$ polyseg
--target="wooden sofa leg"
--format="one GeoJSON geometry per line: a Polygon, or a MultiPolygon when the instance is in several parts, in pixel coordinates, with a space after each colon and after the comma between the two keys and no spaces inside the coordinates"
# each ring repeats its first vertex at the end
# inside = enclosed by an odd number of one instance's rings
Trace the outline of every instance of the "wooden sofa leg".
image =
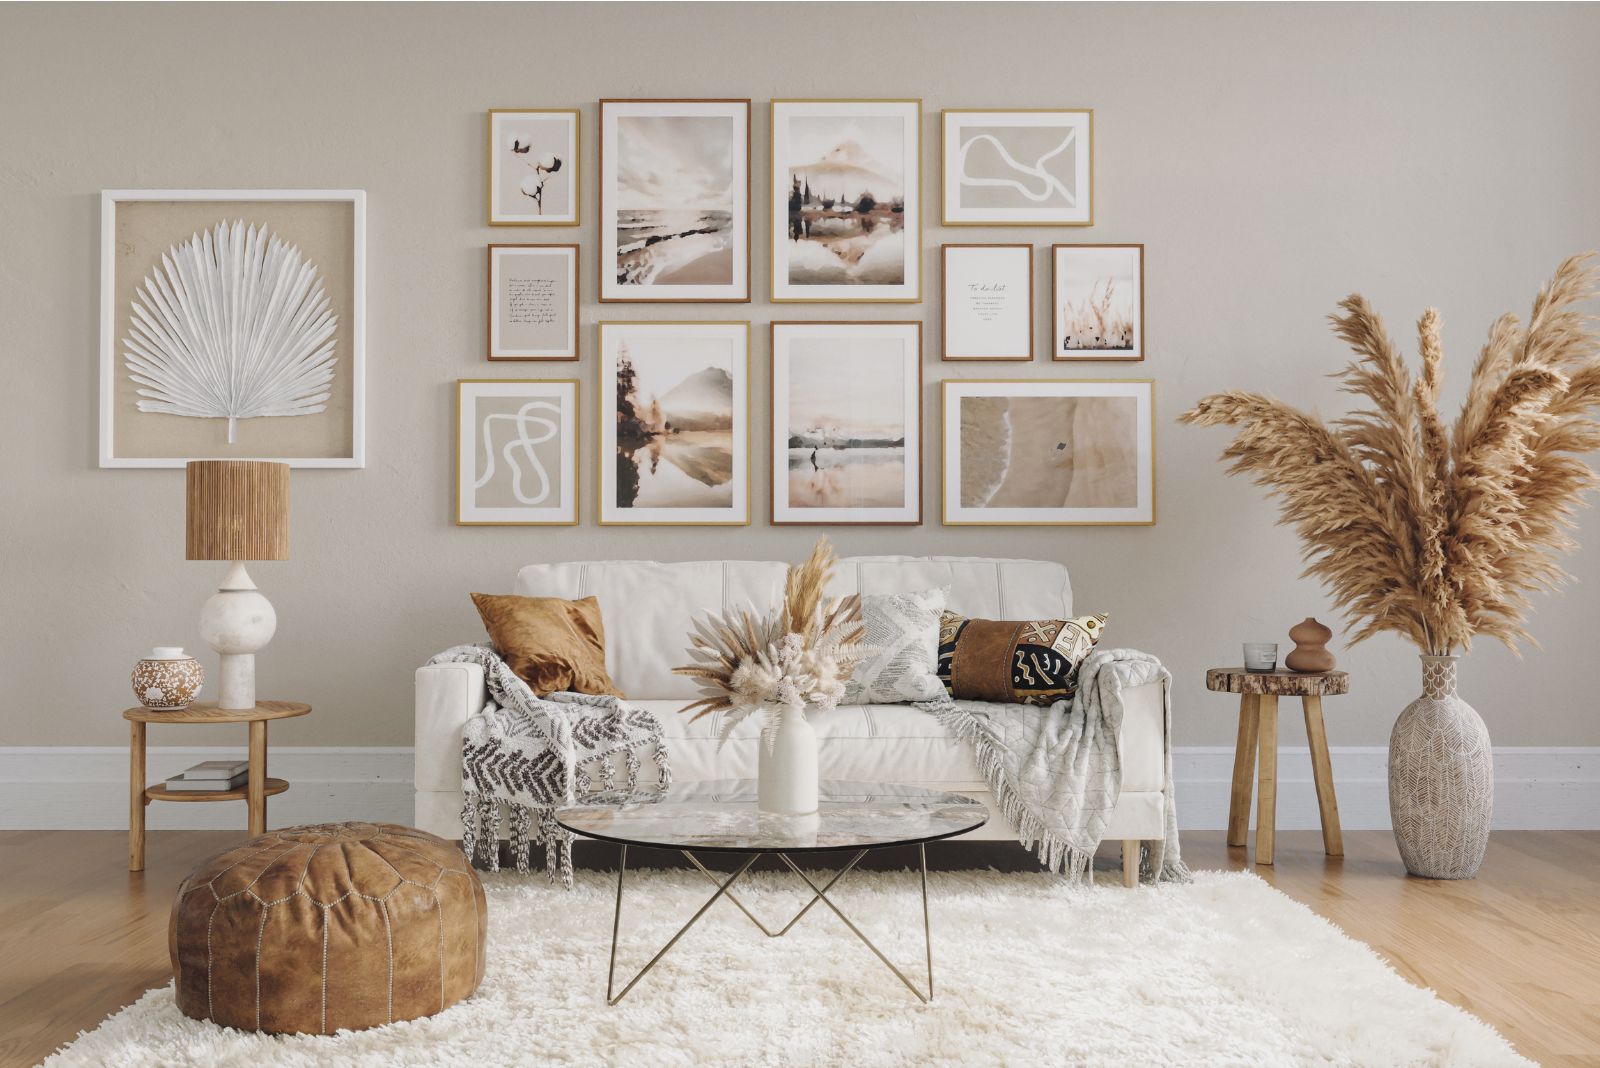
{"type": "Polygon", "coordinates": [[[1128,888],[1135,888],[1138,884],[1141,840],[1122,840],[1123,885],[1128,888]]]}

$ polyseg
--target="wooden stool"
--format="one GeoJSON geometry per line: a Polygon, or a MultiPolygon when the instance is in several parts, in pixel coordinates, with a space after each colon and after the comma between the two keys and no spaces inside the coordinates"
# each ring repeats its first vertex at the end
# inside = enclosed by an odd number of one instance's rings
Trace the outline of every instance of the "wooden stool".
{"type": "Polygon", "coordinates": [[[1321,706],[1321,696],[1348,693],[1348,674],[1340,670],[1306,675],[1281,669],[1272,673],[1250,673],[1241,667],[1209,668],[1206,679],[1208,691],[1242,694],[1230,801],[1227,840],[1228,846],[1246,845],[1251,801],[1251,783],[1259,752],[1259,798],[1257,804],[1256,864],[1273,864],[1274,848],[1277,765],[1277,701],[1280,696],[1299,696],[1302,702],[1326,855],[1343,856],[1342,839],[1321,706]]]}

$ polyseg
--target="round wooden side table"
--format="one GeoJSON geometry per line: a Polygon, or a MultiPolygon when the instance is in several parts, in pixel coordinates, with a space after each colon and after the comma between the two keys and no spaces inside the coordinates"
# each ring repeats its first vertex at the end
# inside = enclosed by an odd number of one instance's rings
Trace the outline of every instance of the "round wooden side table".
{"type": "Polygon", "coordinates": [[[1279,670],[1269,673],[1251,673],[1240,667],[1208,668],[1206,679],[1207,690],[1241,695],[1240,709],[1229,811],[1227,841],[1229,846],[1245,846],[1247,838],[1253,778],[1259,753],[1259,785],[1257,805],[1256,864],[1273,864],[1277,775],[1277,704],[1279,696],[1301,697],[1326,855],[1343,856],[1341,831],[1320,698],[1348,693],[1348,674],[1340,670],[1310,674],[1279,670]]]}
{"type": "Polygon", "coordinates": [[[261,701],[252,709],[219,709],[214,702],[196,702],[183,709],[163,711],[139,707],[125,709],[121,715],[130,722],[130,766],[129,871],[140,871],[144,869],[145,808],[151,801],[206,802],[246,799],[248,807],[248,828],[252,837],[266,832],[266,797],[287,791],[288,781],[267,777],[267,721],[306,715],[313,710],[309,704],[283,701],[261,701]],[[245,788],[223,791],[172,792],[162,783],[145,785],[146,726],[151,723],[192,724],[241,723],[249,724],[248,779],[245,788]]]}

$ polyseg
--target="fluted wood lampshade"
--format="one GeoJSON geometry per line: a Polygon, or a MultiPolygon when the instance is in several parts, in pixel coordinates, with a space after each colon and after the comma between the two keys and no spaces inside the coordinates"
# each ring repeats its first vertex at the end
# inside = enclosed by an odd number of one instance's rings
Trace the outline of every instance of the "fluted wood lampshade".
{"type": "Polygon", "coordinates": [[[186,559],[232,561],[288,559],[289,465],[275,462],[210,460],[189,462],[186,466],[186,559]]]}

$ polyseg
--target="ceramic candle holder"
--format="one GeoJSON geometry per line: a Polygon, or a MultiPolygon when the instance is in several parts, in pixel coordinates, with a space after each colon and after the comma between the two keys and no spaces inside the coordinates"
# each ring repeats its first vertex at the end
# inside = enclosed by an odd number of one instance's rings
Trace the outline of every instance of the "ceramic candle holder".
{"type": "Polygon", "coordinates": [[[1247,672],[1256,673],[1271,673],[1276,669],[1278,658],[1278,645],[1274,643],[1243,643],[1244,666],[1247,672]]]}

